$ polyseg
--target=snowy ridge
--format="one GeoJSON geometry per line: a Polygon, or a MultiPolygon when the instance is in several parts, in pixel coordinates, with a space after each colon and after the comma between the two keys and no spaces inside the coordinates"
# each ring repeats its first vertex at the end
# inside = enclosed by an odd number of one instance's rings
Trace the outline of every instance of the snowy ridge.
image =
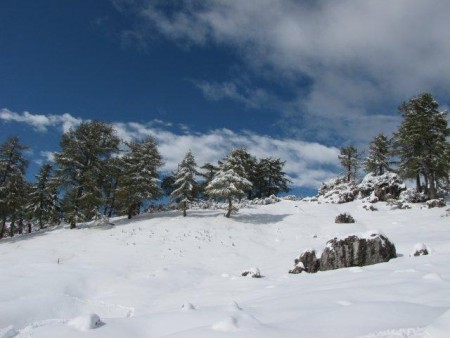
{"type": "Polygon", "coordinates": [[[184,218],[179,210],[140,215],[131,221],[123,218],[110,219],[115,225],[86,226],[77,230],[58,229],[0,241],[0,270],[9,272],[0,277],[0,337],[67,338],[87,336],[99,338],[146,337],[176,337],[191,338],[214,337],[313,337],[324,338],[373,337],[418,338],[425,332],[432,337],[442,337],[450,322],[446,313],[450,308],[450,236],[447,217],[441,217],[443,209],[426,209],[414,204],[410,210],[393,210],[383,202],[377,203],[378,212],[369,213],[363,209],[361,200],[345,204],[323,204],[294,201],[280,201],[273,204],[245,207],[230,219],[225,218],[221,210],[195,209],[184,218]],[[399,258],[382,264],[329,271],[318,274],[288,274],[293,259],[305,248],[321,247],[328,240],[354,234],[369,237],[378,229],[377,235],[385,234],[396,246],[399,258]],[[359,219],[357,224],[334,224],[334,216],[346,210],[359,219]],[[410,257],[409,253],[417,242],[433,248],[433,255],[410,257]],[[241,274],[247,267],[258,267],[264,278],[245,278],[241,274]],[[316,325],[321,318],[327,318],[326,325],[316,325]]]}

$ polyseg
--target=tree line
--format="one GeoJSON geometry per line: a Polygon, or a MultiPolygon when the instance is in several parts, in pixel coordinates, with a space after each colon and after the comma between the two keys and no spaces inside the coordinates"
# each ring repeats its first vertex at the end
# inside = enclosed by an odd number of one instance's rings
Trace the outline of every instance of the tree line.
{"type": "Polygon", "coordinates": [[[363,168],[367,173],[371,173],[377,176],[381,175],[388,171],[398,173],[402,178],[415,180],[416,189],[417,193],[423,193],[430,199],[437,199],[439,190],[448,191],[450,184],[450,145],[449,141],[450,133],[447,118],[448,111],[441,112],[437,101],[428,93],[422,93],[406,102],[402,103],[398,109],[402,117],[402,121],[399,128],[389,137],[381,133],[376,136],[369,144],[368,155],[364,158],[359,150],[353,146],[344,147],[340,149],[339,159],[344,169],[344,176],[347,181],[356,179],[358,169],[363,168]]]}
{"type": "Polygon", "coordinates": [[[200,199],[213,198],[228,202],[228,210],[225,216],[229,217],[233,209],[232,199],[245,197],[252,199],[256,197],[266,197],[289,191],[288,185],[290,181],[283,171],[285,162],[273,157],[258,159],[242,148],[232,150],[227,157],[215,164],[207,163],[198,169],[193,153],[189,151],[179,165],[177,170],[160,180],[160,173],[163,161],[155,138],[150,136],[141,140],[126,142],[120,139],[112,125],[98,121],[85,122],[63,134],[60,143],[61,150],[54,154],[54,164],[46,163],[41,166],[34,183],[28,182],[25,177],[28,162],[23,153],[29,148],[21,143],[17,136],[9,137],[0,147],[0,238],[4,238],[8,229],[10,237],[25,231],[31,232],[33,227],[40,229],[58,223],[63,220],[75,229],[77,223],[119,215],[126,215],[129,219],[140,213],[145,203],[166,195],[182,209],[185,217],[190,202],[200,199]]]}

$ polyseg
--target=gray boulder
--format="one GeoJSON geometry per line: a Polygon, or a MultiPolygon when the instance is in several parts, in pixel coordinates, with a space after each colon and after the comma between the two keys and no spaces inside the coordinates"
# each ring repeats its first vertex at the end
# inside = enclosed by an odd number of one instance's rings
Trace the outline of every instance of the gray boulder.
{"type": "Polygon", "coordinates": [[[360,237],[352,235],[342,239],[335,238],[328,241],[326,246],[319,260],[316,256],[315,250],[308,250],[302,253],[299,258],[295,259],[295,267],[288,273],[297,274],[303,272],[314,273],[318,271],[324,271],[350,267],[371,265],[388,261],[396,256],[396,249],[394,244],[385,236],[377,232],[372,232],[360,237]]]}
{"type": "Polygon", "coordinates": [[[320,258],[320,270],[323,271],[347,267],[371,265],[388,261],[392,258],[396,258],[396,251],[395,246],[383,235],[375,232],[368,235],[370,236],[360,238],[360,237],[353,235],[347,237],[343,239],[339,239],[335,238],[327,242],[327,245],[320,258]]]}
{"type": "Polygon", "coordinates": [[[317,258],[315,250],[311,249],[312,250],[307,250],[302,253],[299,258],[295,259],[295,265],[294,269],[290,270],[289,273],[293,274],[297,274],[302,272],[304,271],[308,273],[314,273],[318,271],[320,267],[320,260],[317,258]]]}

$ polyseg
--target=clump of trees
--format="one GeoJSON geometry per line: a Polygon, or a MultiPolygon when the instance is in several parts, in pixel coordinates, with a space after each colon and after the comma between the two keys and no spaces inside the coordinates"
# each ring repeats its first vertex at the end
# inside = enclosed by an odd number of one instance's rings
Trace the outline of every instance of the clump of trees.
{"type": "Polygon", "coordinates": [[[362,154],[354,146],[350,146],[341,148],[339,158],[344,170],[343,175],[348,182],[355,179],[358,169],[362,166],[366,172],[378,176],[382,175],[388,171],[398,173],[402,179],[414,179],[416,183],[416,192],[425,194],[429,199],[437,199],[439,190],[449,190],[450,162],[450,144],[448,140],[450,136],[450,130],[448,126],[447,111],[439,112],[439,104],[430,93],[423,93],[401,104],[399,110],[402,117],[401,125],[391,138],[383,134],[379,134],[370,142],[367,156],[361,161],[362,154]]]}
{"type": "Polygon", "coordinates": [[[150,136],[142,140],[126,142],[120,139],[112,125],[98,121],[85,122],[63,134],[60,143],[60,151],[54,154],[55,164],[44,163],[35,178],[35,183],[28,183],[24,175],[29,164],[23,153],[29,148],[20,142],[17,137],[9,137],[0,147],[0,238],[9,235],[40,229],[57,224],[64,220],[73,229],[77,227],[77,223],[120,215],[132,218],[143,210],[147,202],[159,198],[165,194],[170,195],[173,202],[177,203],[185,217],[190,203],[200,198],[213,198],[229,202],[227,217],[233,209],[232,200],[246,196],[249,198],[264,197],[288,191],[289,180],[283,170],[284,162],[279,159],[269,158],[258,160],[244,149],[236,149],[216,165],[206,163],[198,170],[194,155],[189,151],[179,165],[177,171],[160,179],[160,173],[163,162],[156,140],[150,136]]]}

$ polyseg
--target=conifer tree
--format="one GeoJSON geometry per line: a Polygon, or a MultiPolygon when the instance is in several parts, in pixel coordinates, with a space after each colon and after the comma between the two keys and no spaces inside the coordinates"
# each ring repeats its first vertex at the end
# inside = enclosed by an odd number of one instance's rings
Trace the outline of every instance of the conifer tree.
{"type": "Polygon", "coordinates": [[[0,145],[0,219],[1,223],[0,234],[0,238],[3,238],[6,228],[6,222],[8,218],[10,218],[11,224],[10,233],[14,235],[14,225],[20,209],[25,202],[26,191],[27,185],[24,177],[28,162],[23,155],[23,151],[29,148],[25,145],[21,144],[18,137],[14,136],[7,139],[6,142],[0,145]]]}
{"type": "Polygon", "coordinates": [[[159,177],[158,170],[163,164],[161,156],[158,150],[156,140],[150,136],[140,142],[132,142],[127,144],[130,150],[123,158],[124,164],[124,171],[119,182],[119,188],[117,194],[118,203],[121,207],[121,211],[126,214],[130,218],[140,212],[140,209],[144,201],[159,198],[162,194],[159,185],[159,177]]]}
{"type": "Polygon", "coordinates": [[[348,183],[356,178],[358,169],[360,165],[360,154],[357,149],[353,146],[347,146],[349,147],[344,147],[340,149],[340,154],[338,157],[344,169],[344,175],[348,183]]]}
{"type": "Polygon", "coordinates": [[[36,176],[36,183],[32,186],[30,195],[29,208],[31,213],[31,217],[37,222],[39,229],[43,229],[45,225],[55,222],[59,218],[58,214],[59,210],[57,194],[57,188],[55,184],[52,180],[52,173],[53,169],[51,164],[48,163],[41,166],[39,173],[36,176]]]}
{"type": "Polygon", "coordinates": [[[385,134],[381,133],[370,142],[368,155],[363,163],[365,171],[377,175],[383,175],[385,171],[389,170],[389,164],[390,144],[389,140],[385,134]]]}
{"type": "Polygon", "coordinates": [[[217,172],[219,170],[219,166],[214,165],[211,163],[205,163],[204,165],[200,167],[201,171],[199,171],[198,175],[204,178],[204,181],[200,182],[199,187],[198,186],[200,196],[204,197],[205,193],[206,186],[211,182],[214,176],[217,172]]]}
{"type": "Polygon", "coordinates": [[[279,159],[270,157],[261,159],[258,163],[255,171],[257,179],[255,180],[254,187],[255,195],[258,197],[268,197],[272,195],[276,195],[282,192],[288,192],[289,190],[288,184],[291,182],[283,171],[283,169],[285,162],[279,159]]]}
{"type": "Polygon", "coordinates": [[[102,186],[102,181],[105,175],[107,162],[115,152],[117,152],[120,141],[112,125],[97,121],[91,121],[87,122],[83,122],[75,129],[71,129],[63,135],[60,143],[62,151],[55,154],[55,161],[58,167],[56,171],[56,179],[59,185],[63,188],[65,193],[63,201],[65,216],[69,221],[71,229],[76,228],[76,223],[80,221],[88,220],[99,212],[100,205],[104,204],[102,186]]]}
{"type": "Polygon", "coordinates": [[[402,124],[394,136],[394,142],[396,153],[400,157],[399,170],[403,178],[416,178],[417,191],[421,191],[421,186],[420,175],[423,176],[425,183],[425,192],[431,199],[436,198],[437,194],[436,189],[436,183],[439,179],[448,178],[450,165],[450,159],[449,144],[447,139],[450,135],[450,131],[447,120],[447,112],[439,112],[439,105],[430,93],[423,93],[402,104],[399,108],[403,118],[402,124]]]}
{"type": "Polygon", "coordinates": [[[246,173],[245,169],[240,157],[239,150],[233,150],[223,162],[219,171],[215,174],[213,179],[206,188],[206,192],[209,196],[224,199],[228,202],[228,209],[225,217],[230,217],[232,210],[233,212],[232,198],[242,198],[252,187],[252,183],[245,177],[246,173]]]}
{"type": "Polygon", "coordinates": [[[185,157],[179,165],[176,173],[174,179],[174,189],[172,193],[171,192],[171,197],[180,204],[183,211],[183,216],[186,217],[187,213],[188,203],[194,200],[198,191],[197,187],[198,185],[195,179],[197,172],[197,165],[194,157],[190,150],[185,157]]]}

